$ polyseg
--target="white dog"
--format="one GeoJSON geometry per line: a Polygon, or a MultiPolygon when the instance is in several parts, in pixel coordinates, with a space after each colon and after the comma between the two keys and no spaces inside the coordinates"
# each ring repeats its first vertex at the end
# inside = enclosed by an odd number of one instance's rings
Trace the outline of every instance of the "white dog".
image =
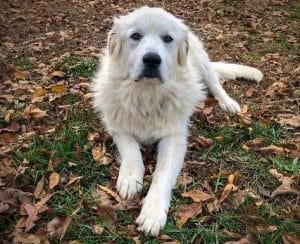
{"type": "Polygon", "coordinates": [[[101,59],[101,66],[94,79],[94,106],[101,114],[108,131],[116,144],[121,158],[121,164],[117,184],[117,189],[122,198],[131,198],[141,191],[143,186],[144,167],[140,150],[140,144],[148,144],[158,141],[158,150],[157,163],[152,182],[147,195],[144,199],[141,212],[136,221],[139,226],[139,230],[152,235],[157,235],[166,223],[168,210],[170,203],[172,189],[176,183],[176,179],[182,167],[186,150],[189,119],[197,105],[206,98],[207,89],[213,94],[223,109],[235,113],[241,111],[238,103],[228,96],[220,84],[219,78],[232,79],[239,77],[261,81],[262,73],[254,68],[234,64],[214,63],[210,61],[200,41],[183,22],[164,10],[159,8],[142,7],[126,15],[114,20],[114,24],[108,36],[108,44],[101,59]]]}

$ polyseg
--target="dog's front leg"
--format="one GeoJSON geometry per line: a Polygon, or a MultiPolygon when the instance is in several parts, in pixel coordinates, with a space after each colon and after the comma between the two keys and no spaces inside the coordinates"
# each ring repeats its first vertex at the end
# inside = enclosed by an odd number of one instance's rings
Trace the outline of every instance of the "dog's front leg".
{"type": "Polygon", "coordinates": [[[182,167],[183,162],[186,149],[186,135],[174,134],[163,138],[159,143],[158,148],[158,155],[156,168],[153,177],[152,183],[147,195],[144,200],[141,212],[136,222],[139,224],[139,230],[152,235],[158,235],[161,228],[163,228],[166,222],[168,209],[170,205],[171,196],[171,192],[176,182],[177,177],[182,167]]]}
{"type": "Polygon", "coordinates": [[[126,134],[114,134],[113,137],[115,143],[116,143],[121,159],[121,164],[118,177],[117,184],[117,189],[121,197],[125,199],[125,198],[129,199],[134,197],[136,194],[142,190],[143,185],[144,167],[140,150],[140,147],[138,143],[133,137],[126,134]]]}

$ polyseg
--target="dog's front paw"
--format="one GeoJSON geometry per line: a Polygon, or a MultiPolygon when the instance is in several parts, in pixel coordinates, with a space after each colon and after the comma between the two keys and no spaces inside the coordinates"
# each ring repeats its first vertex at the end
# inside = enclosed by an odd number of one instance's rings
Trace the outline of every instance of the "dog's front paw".
{"type": "Polygon", "coordinates": [[[224,110],[232,113],[236,113],[235,114],[240,112],[241,111],[240,106],[236,101],[228,96],[228,97],[220,99],[218,99],[220,107],[224,110]]]}
{"type": "Polygon", "coordinates": [[[117,181],[117,189],[120,195],[123,199],[131,199],[133,198],[142,190],[143,186],[143,171],[142,173],[139,169],[132,167],[126,166],[122,167],[121,165],[120,169],[119,174],[117,181]]]}
{"type": "Polygon", "coordinates": [[[140,214],[136,221],[137,224],[139,225],[138,230],[144,232],[148,235],[150,235],[157,236],[166,223],[167,219],[167,213],[168,209],[162,202],[158,200],[152,199],[146,197],[140,214]]]}

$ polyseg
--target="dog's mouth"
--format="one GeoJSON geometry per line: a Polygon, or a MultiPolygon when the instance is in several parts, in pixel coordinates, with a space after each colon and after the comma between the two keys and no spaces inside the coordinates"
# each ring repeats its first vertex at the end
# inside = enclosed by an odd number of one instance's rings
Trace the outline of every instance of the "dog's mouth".
{"type": "Polygon", "coordinates": [[[143,70],[135,81],[137,82],[145,80],[157,80],[161,82],[163,82],[162,76],[161,75],[159,69],[145,69],[147,68],[143,69],[143,70]]]}

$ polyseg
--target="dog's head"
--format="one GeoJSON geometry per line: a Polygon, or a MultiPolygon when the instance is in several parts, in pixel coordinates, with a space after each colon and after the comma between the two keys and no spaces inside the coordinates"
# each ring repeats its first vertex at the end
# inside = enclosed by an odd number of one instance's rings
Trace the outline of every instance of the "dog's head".
{"type": "Polygon", "coordinates": [[[109,33],[108,42],[108,52],[112,61],[118,64],[117,67],[128,73],[125,76],[136,82],[142,82],[145,80],[157,80],[162,82],[174,78],[179,67],[185,67],[188,53],[188,28],[176,17],[160,8],[142,7],[126,15],[115,19],[113,27],[109,33]]]}

